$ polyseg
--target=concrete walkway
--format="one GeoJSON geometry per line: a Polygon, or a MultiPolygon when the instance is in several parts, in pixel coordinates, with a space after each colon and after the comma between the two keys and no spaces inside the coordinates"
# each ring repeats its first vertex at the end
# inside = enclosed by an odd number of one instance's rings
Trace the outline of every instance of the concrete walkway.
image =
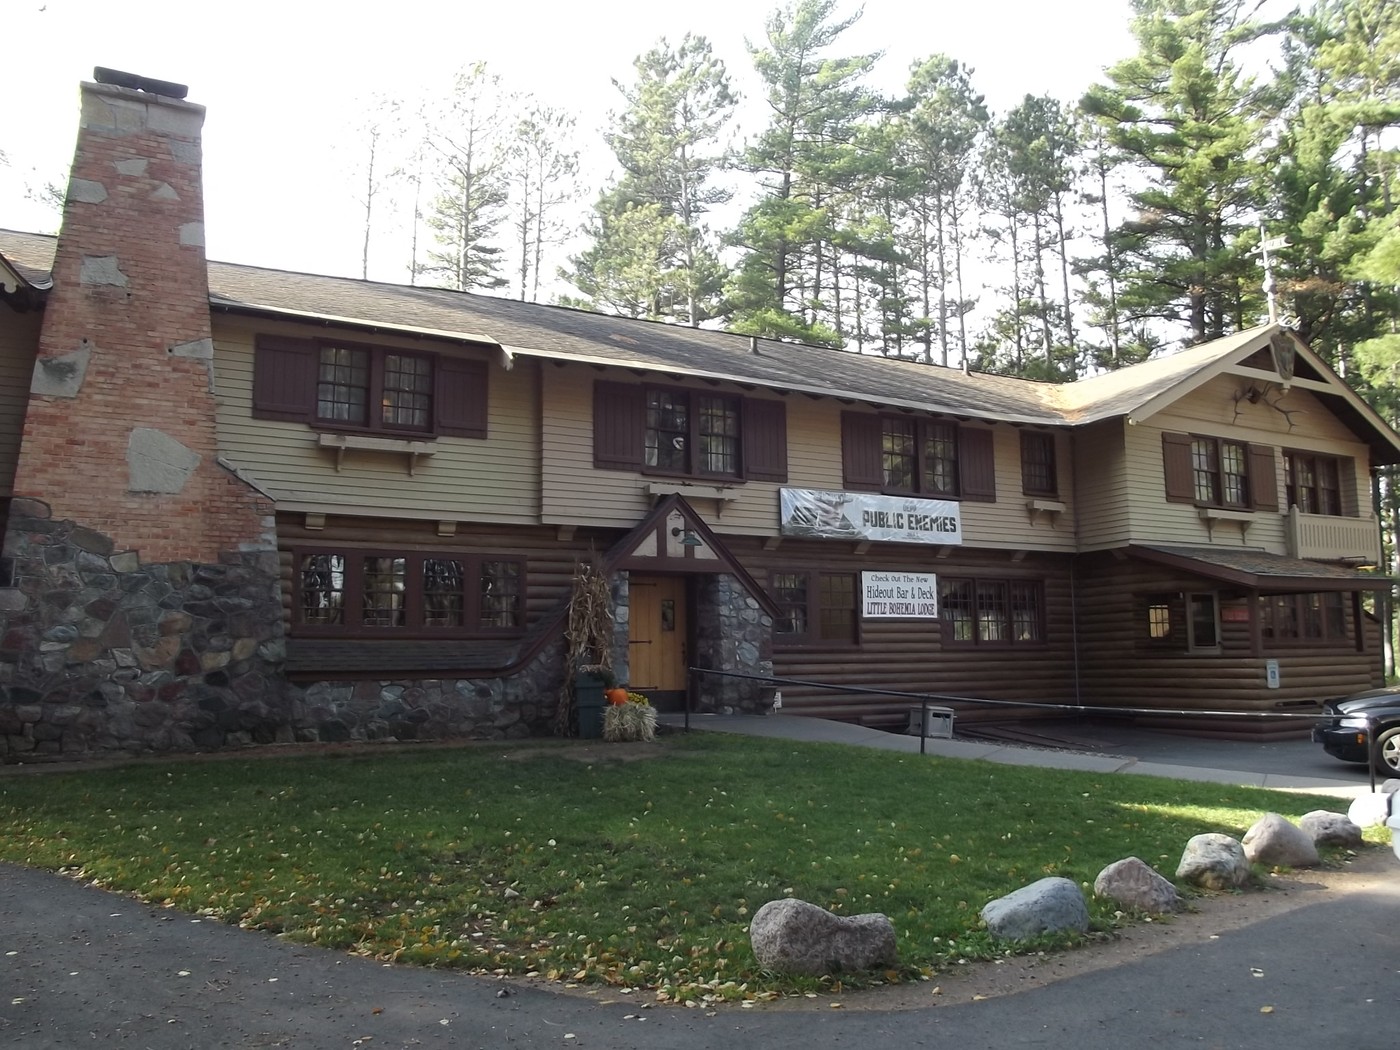
{"type": "MultiPolygon", "coordinates": [[[[1267,744],[1179,736],[1165,732],[1108,724],[1067,732],[1063,747],[1045,748],[981,740],[925,738],[924,753],[941,757],[1092,772],[1135,774],[1353,798],[1371,790],[1365,767],[1342,764],[1325,756],[1319,746],[1303,739],[1267,744]]],[[[780,713],[769,715],[691,714],[690,725],[693,730],[859,746],[912,753],[920,752],[920,738],[837,721],[780,713]]],[[[663,724],[678,728],[685,724],[684,714],[666,713],[659,718],[663,724]]],[[[1045,732],[1056,733],[1053,723],[1045,732]]]]}

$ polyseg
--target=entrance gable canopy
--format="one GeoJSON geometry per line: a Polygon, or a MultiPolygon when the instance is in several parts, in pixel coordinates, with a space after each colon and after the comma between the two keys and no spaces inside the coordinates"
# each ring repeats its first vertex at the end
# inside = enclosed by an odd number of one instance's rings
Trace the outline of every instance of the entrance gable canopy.
{"type": "Polygon", "coordinates": [[[726,573],[734,577],[770,616],[777,617],[780,612],[769,595],[734,557],[722,540],[679,494],[671,494],[660,498],[648,514],[604,556],[604,564],[607,569],[663,573],[706,574],[726,573]]]}

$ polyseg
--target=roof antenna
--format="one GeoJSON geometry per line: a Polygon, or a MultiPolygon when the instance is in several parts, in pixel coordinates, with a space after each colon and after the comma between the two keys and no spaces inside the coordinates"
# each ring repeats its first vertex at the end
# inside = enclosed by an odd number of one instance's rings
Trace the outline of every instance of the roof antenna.
{"type": "Polygon", "coordinates": [[[1259,227],[1261,241],[1259,246],[1247,254],[1252,255],[1261,255],[1264,271],[1263,290],[1266,296],[1269,324],[1275,324],[1279,320],[1275,294],[1276,284],[1272,268],[1270,252],[1290,246],[1285,236],[1266,238],[1262,221],[1259,227]]]}

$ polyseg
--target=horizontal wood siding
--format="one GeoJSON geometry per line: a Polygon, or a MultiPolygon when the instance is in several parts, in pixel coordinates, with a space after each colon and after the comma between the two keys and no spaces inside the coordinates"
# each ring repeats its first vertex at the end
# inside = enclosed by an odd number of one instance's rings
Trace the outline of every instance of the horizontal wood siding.
{"type": "MultiPolygon", "coordinates": [[[[1036,646],[943,646],[939,620],[868,620],[860,622],[860,643],[849,648],[826,645],[774,647],[774,675],[828,684],[1003,700],[1069,702],[1073,694],[1068,558],[1030,556],[1017,563],[1003,553],[959,551],[942,560],[931,552],[889,545],[874,548],[863,556],[854,554],[849,544],[824,544],[814,541],[785,542],[775,551],[764,551],[758,543],[740,540],[732,548],[748,570],[766,587],[770,573],[818,569],[826,572],[895,570],[1044,581],[1047,642],[1036,646]]],[[[915,700],[830,692],[815,687],[782,686],[785,712],[883,724],[902,724],[915,700]]],[[[955,703],[961,719],[1007,719],[1015,709],[955,703]]]]}
{"type": "MultiPolygon", "coordinates": [[[[630,528],[653,503],[647,486],[675,480],[626,471],[593,468],[592,388],[595,381],[646,380],[623,371],[547,364],[542,366],[543,470],[542,517],[543,521],[630,528]]],[[[961,511],[966,545],[1011,550],[1034,548],[1070,552],[1074,547],[1072,492],[1074,479],[1068,434],[1056,431],[1060,500],[1068,504],[1067,512],[1054,516],[1039,514],[1033,522],[1021,490],[1019,429],[1007,425],[993,426],[997,502],[963,501],[961,511]]],[[[841,412],[850,408],[836,400],[794,395],[780,398],[786,406],[789,487],[842,490],[841,412]]],[[[778,482],[746,481],[732,484],[729,494],[736,497],[717,508],[714,500],[698,494],[690,500],[711,527],[725,535],[772,536],[779,533],[778,482]]],[[[771,396],[729,384],[684,383],[661,376],[650,379],[708,392],[717,390],[752,398],[771,396]]],[[[714,486],[709,479],[693,479],[697,492],[714,486]]]]}
{"type": "Polygon", "coordinates": [[[1076,472],[1074,494],[1079,513],[1079,525],[1082,550],[1123,545],[1131,534],[1132,507],[1127,477],[1127,460],[1125,446],[1125,422],[1120,419],[1111,419],[1075,430],[1072,436],[1073,460],[1076,472]]]}
{"type": "Polygon", "coordinates": [[[13,485],[38,342],[42,313],[35,311],[19,314],[0,303],[0,492],[9,493],[13,485]]]}
{"type": "MultiPolygon", "coordinates": [[[[1216,590],[1214,582],[1143,563],[1100,555],[1080,559],[1075,579],[1081,641],[1081,671],[1085,704],[1160,710],[1274,712],[1281,703],[1322,699],[1378,685],[1382,677],[1379,630],[1374,620],[1363,620],[1366,651],[1357,653],[1354,642],[1342,645],[1291,642],[1262,648],[1259,656],[1252,655],[1249,623],[1222,623],[1222,644],[1218,652],[1189,653],[1183,646],[1159,646],[1148,641],[1145,606],[1137,596],[1216,590]],[[1280,661],[1280,689],[1267,689],[1266,660],[1280,661]]],[[[1222,606],[1248,604],[1249,598],[1237,592],[1220,591],[1222,606]]],[[[1214,722],[1198,717],[1191,722],[1192,730],[1209,730],[1214,722]]],[[[1236,720],[1240,726],[1264,729],[1265,725],[1236,720]]]]}
{"type": "MultiPolygon", "coordinates": [[[[1286,517],[1281,511],[1255,510],[1244,535],[1236,522],[1216,522],[1209,528],[1194,504],[1168,502],[1165,497],[1162,444],[1162,433],[1184,433],[1223,438],[1272,448],[1276,488],[1282,506],[1286,490],[1282,449],[1301,449],[1354,459],[1355,471],[1350,479],[1344,477],[1343,507],[1352,511],[1370,507],[1368,450],[1314,394],[1294,388],[1279,403],[1291,413],[1291,418],[1265,403],[1235,402],[1235,394],[1249,385],[1247,380],[1222,375],[1140,425],[1125,427],[1125,493],[1131,509],[1127,532],[1094,525],[1086,528],[1085,550],[1135,542],[1198,545],[1248,546],[1286,554],[1286,517]]],[[[1268,399],[1277,400],[1277,390],[1268,399]]]]}
{"type": "MultiPolygon", "coordinates": [[[[536,524],[539,520],[539,434],[534,362],[520,361],[506,372],[485,352],[399,337],[373,337],[374,344],[466,357],[487,362],[489,398],[488,435],[485,439],[439,436],[432,457],[420,459],[410,476],[406,454],[347,450],[339,472],[334,452],[317,447],[318,431],[304,424],[252,418],[254,334],[307,335],[305,327],[274,323],[258,324],[215,316],[215,356],[218,433],[222,455],[278,500],[279,507],[332,512],[412,516],[439,520],[536,524]]],[[[368,340],[363,333],[346,333],[346,338],[362,344],[368,340]]]]}
{"type": "MultiPolygon", "coordinates": [[[[648,491],[650,484],[678,484],[687,479],[645,475],[633,470],[596,469],[593,464],[593,386],[595,381],[643,383],[643,378],[624,371],[545,363],[542,367],[542,520],[551,523],[630,528],[649,510],[655,499],[648,491]]],[[[717,511],[714,499],[696,495],[689,500],[710,525],[724,533],[768,535],[778,531],[778,483],[758,481],[734,482],[697,478],[691,480],[697,491],[713,490],[716,484],[725,484],[734,498],[717,511]]],[[[680,382],[656,374],[648,379],[669,386],[757,399],[763,395],[731,384],[712,385],[680,382]]],[[[805,398],[774,398],[786,404],[790,437],[794,431],[793,415],[805,398]]],[[[789,478],[793,480],[791,440],[789,444],[789,478]]]]}

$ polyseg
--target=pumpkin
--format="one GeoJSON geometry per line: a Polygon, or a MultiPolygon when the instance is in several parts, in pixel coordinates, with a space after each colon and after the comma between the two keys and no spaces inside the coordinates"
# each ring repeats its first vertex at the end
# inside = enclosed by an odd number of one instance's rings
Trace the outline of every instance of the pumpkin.
{"type": "Polygon", "coordinates": [[[620,705],[628,702],[628,692],[625,688],[615,687],[616,688],[607,689],[604,694],[608,703],[612,705],[620,705]]]}

